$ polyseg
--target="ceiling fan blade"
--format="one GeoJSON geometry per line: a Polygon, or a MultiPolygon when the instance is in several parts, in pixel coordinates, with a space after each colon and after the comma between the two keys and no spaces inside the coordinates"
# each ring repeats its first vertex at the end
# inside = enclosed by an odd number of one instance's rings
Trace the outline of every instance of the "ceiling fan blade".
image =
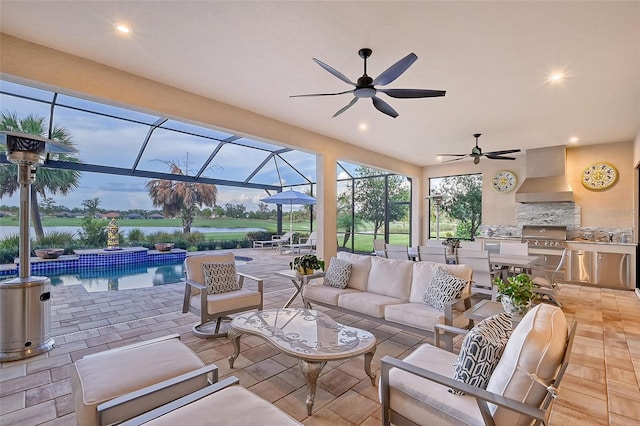
{"type": "Polygon", "coordinates": [[[485,154],[489,155],[499,155],[515,153],[522,151],[519,149],[513,149],[511,150],[494,151],[485,153],[485,154]]]}
{"type": "Polygon", "coordinates": [[[452,159],[443,161],[440,163],[445,163],[461,160],[468,156],[469,155],[464,155],[461,157],[452,159]]]}
{"type": "Polygon", "coordinates": [[[445,96],[446,91],[439,90],[421,89],[377,89],[378,92],[382,92],[392,97],[397,98],[415,98],[434,97],[445,96]]]}
{"type": "Polygon", "coordinates": [[[395,118],[399,115],[390,105],[381,99],[374,95],[371,99],[376,109],[377,109],[385,114],[395,118]]]}
{"type": "Polygon", "coordinates": [[[497,155],[487,154],[485,154],[486,157],[490,159],[501,160],[514,160],[517,158],[511,157],[505,157],[497,155]]]}
{"type": "Polygon", "coordinates": [[[352,93],[355,91],[353,90],[348,90],[346,91],[334,93],[323,93],[311,94],[293,95],[288,96],[290,97],[305,97],[322,96],[326,96],[339,95],[348,93],[352,93]]]}
{"type": "Polygon", "coordinates": [[[410,54],[400,60],[383,72],[377,77],[373,80],[372,85],[385,85],[390,83],[396,79],[410,67],[418,58],[414,53],[410,53],[410,54]]]}
{"type": "Polygon", "coordinates": [[[436,154],[436,156],[451,156],[464,157],[470,155],[468,154],[436,154]]]}
{"type": "Polygon", "coordinates": [[[343,113],[357,102],[359,98],[358,97],[354,97],[351,102],[344,107],[337,111],[332,117],[333,118],[343,113]]]}
{"type": "Polygon", "coordinates": [[[356,84],[343,74],[327,64],[315,58],[313,58],[314,61],[323,68],[330,73],[344,82],[353,86],[356,86],[356,84]]]}

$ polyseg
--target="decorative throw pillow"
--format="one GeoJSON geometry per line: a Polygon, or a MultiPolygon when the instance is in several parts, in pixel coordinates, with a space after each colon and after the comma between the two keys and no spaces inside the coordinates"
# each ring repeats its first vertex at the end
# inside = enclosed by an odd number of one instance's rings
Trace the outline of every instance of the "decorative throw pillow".
{"type": "Polygon", "coordinates": [[[236,271],[235,263],[233,262],[224,263],[220,262],[206,262],[202,264],[202,268],[204,279],[204,285],[206,285],[208,294],[215,294],[228,292],[240,289],[236,271]]]}
{"type": "Polygon", "coordinates": [[[342,289],[346,288],[350,278],[352,269],[352,264],[343,260],[332,257],[330,261],[329,267],[325,275],[323,284],[326,285],[342,289]]]}
{"type": "Polygon", "coordinates": [[[466,280],[452,276],[444,269],[438,266],[435,270],[431,280],[428,285],[423,297],[423,301],[428,304],[441,311],[444,311],[444,305],[448,302],[458,297],[462,291],[468,284],[466,280]]]}
{"type": "MultiPolygon", "coordinates": [[[[511,313],[504,312],[487,318],[479,323],[466,334],[462,344],[458,359],[454,366],[454,379],[480,388],[485,389],[493,372],[499,361],[512,331],[511,313]]],[[[449,388],[449,392],[460,395],[464,393],[449,388]]]]}

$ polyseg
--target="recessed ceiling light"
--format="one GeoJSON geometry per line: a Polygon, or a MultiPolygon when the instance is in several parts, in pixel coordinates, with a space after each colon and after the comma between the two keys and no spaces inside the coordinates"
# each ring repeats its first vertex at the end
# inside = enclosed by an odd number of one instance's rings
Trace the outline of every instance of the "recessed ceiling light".
{"type": "Polygon", "coordinates": [[[569,138],[569,142],[571,143],[575,143],[579,142],[580,139],[579,138],[574,136],[574,137],[569,138]]]}
{"type": "Polygon", "coordinates": [[[368,124],[366,123],[360,123],[358,127],[358,128],[360,131],[364,131],[368,130],[368,124]]]}
{"type": "Polygon", "coordinates": [[[549,74],[548,80],[551,82],[556,82],[561,81],[565,77],[564,73],[560,72],[558,72],[550,75],[549,74]]]}
{"type": "Polygon", "coordinates": [[[127,34],[131,33],[131,29],[125,24],[120,23],[116,23],[115,26],[116,30],[121,33],[126,34],[127,34]]]}

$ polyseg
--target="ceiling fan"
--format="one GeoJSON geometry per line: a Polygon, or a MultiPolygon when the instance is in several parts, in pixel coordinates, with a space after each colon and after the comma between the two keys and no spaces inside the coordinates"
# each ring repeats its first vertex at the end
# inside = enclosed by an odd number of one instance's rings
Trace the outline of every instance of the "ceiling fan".
{"type": "Polygon", "coordinates": [[[439,90],[417,89],[383,89],[374,87],[377,85],[386,85],[392,82],[407,70],[418,58],[414,53],[411,53],[394,64],[374,79],[367,75],[367,59],[372,55],[372,49],[364,48],[359,50],[359,56],[364,59],[364,73],[355,83],[343,74],[320,60],[313,58],[314,61],[331,74],[348,84],[355,86],[355,89],[334,93],[323,93],[296,95],[292,95],[289,97],[298,97],[327,96],[353,93],[354,97],[347,105],[336,112],[333,117],[340,115],[356,103],[361,98],[371,98],[376,109],[394,118],[399,115],[388,103],[376,96],[378,92],[384,93],[391,97],[398,98],[414,98],[435,97],[444,96],[446,91],[439,90]]]}
{"type": "Polygon", "coordinates": [[[484,156],[490,159],[503,160],[515,160],[515,157],[506,157],[503,155],[515,153],[522,151],[519,149],[513,149],[509,150],[495,151],[483,153],[481,148],[478,145],[478,138],[482,135],[479,133],[472,135],[476,138],[475,145],[470,154],[435,154],[438,156],[452,156],[459,157],[449,160],[443,161],[443,163],[461,160],[467,157],[473,157],[474,164],[479,164],[480,160],[480,157],[484,156]]]}

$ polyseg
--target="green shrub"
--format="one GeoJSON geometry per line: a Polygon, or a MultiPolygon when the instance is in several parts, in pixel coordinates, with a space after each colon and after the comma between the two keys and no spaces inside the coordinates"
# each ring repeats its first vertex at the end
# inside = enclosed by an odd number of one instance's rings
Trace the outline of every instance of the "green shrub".
{"type": "Polygon", "coordinates": [[[198,251],[204,251],[215,250],[218,244],[218,242],[214,241],[203,241],[196,244],[196,247],[198,251]]]}
{"type": "Polygon", "coordinates": [[[33,242],[34,247],[35,245],[45,248],[54,248],[63,247],[70,244],[74,241],[75,235],[74,233],[66,232],[62,232],[52,231],[44,234],[43,238],[37,239],[33,242]]]}
{"type": "Polygon", "coordinates": [[[224,249],[232,249],[237,248],[238,244],[238,241],[236,240],[228,240],[224,241],[221,241],[220,244],[221,248],[224,249]]]}
{"type": "Polygon", "coordinates": [[[18,250],[19,248],[19,238],[20,240],[19,234],[12,234],[2,239],[0,239],[0,249],[13,250],[13,249],[18,250]]]}
{"type": "Polygon", "coordinates": [[[145,235],[144,234],[142,230],[138,228],[133,228],[135,229],[130,230],[127,236],[128,241],[131,246],[138,246],[143,245],[146,241],[145,235]]]}
{"type": "Polygon", "coordinates": [[[15,259],[19,256],[19,249],[17,248],[14,249],[10,248],[0,248],[0,264],[13,264],[15,259]]]}
{"type": "MultiPolygon", "coordinates": [[[[166,232],[159,231],[154,233],[149,234],[146,239],[148,243],[152,246],[156,243],[168,242],[172,242],[177,244],[175,240],[176,238],[175,234],[171,234],[166,232]]],[[[181,237],[182,235],[180,232],[179,234],[181,237]]]]}
{"type": "Polygon", "coordinates": [[[242,239],[244,240],[240,240],[238,246],[240,248],[248,248],[252,247],[252,241],[251,241],[247,239],[242,239]]]}
{"type": "Polygon", "coordinates": [[[272,239],[272,235],[276,235],[274,233],[265,231],[255,231],[253,232],[249,232],[246,234],[246,238],[250,241],[267,241],[272,239]]]}
{"type": "Polygon", "coordinates": [[[206,239],[204,234],[200,232],[194,231],[189,234],[183,235],[185,234],[180,233],[180,237],[186,239],[191,245],[195,246],[206,239]]]}

